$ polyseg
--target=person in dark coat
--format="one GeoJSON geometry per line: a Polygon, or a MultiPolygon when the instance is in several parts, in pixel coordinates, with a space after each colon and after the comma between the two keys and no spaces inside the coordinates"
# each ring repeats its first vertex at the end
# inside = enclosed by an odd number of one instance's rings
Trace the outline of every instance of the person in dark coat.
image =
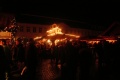
{"type": "Polygon", "coordinates": [[[25,62],[25,49],[22,43],[22,41],[19,37],[16,41],[16,45],[15,45],[13,54],[14,58],[14,63],[17,67],[17,70],[14,70],[19,73],[20,73],[25,65],[24,66],[25,62]]]}
{"type": "Polygon", "coordinates": [[[6,64],[4,63],[6,63],[4,50],[2,46],[0,44],[0,80],[5,80],[5,72],[6,64]]]}
{"type": "Polygon", "coordinates": [[[93,57],[91,49],[89,48],[88,47],[86,42],[83,42],[81,45],[81,47],[79,51],[79,58],[80,72],[80,80],[90,80],[90,71],[93,61],[93,57]]]}
{"type": "Polygon", "coordinates": [[[2,45],[4,50],[6,63],[6,71],[8,74],[9,80],[11,77],[11,73],[10,75],[11,70],[10,66],[11,68],[12,57],[10,48],[7,44],[5,39],[2,39],[2,45]]]}
{"type": "Polygon", "coordinates": [[[26,55],[27,53],[26,58],[26,64],[25,62],[27,69],[27,73],[26,71],[27,79],[30,80],[36,80],[36,73],[37,59],[37,46],[36,48],[35,43],[33,39],[30,39],[29,42],[29,46],[28,44],[26,55]]]}

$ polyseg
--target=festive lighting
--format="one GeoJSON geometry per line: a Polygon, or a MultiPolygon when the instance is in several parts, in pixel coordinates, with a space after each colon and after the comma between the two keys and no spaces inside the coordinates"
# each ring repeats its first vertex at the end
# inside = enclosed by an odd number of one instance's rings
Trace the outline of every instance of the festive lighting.
{"type": "Polygon", "coordinates": [[[118,40],[105,40],[109,42],[109,43],[113,43],[117,41],[118,40]]]}
{"type": "Polygon", "coordinates": [[[41,39],[43,37],[39,36],[41,37],[35,37],[34,40],[41,39]]]}
{"type": "Polygon", "coordinates": [[[76,35],[71,34],[64,34],[70,36],[77,38],[81,37],[76,35]]]}
{"type": "Polygon", "coordinates": [[[60,40],[58,39],[57,38],[54,42],[56,46],[60,40]]]}
{"type": "Polygon", "coordinates": [[[101,41],[96,41],[98,40],[94,41],[88,41],[89,44],[93,44],[97,43],[97,44],[101,41]]]}
{"type": "Polygon", "coordinates": [[[14,38],[16,33],[19,28],[19,26],[17,25],[15,17],[10,21],[9,25],[6,25],[8,26],[4,28],[4,31],[11,32],[11,41],[14,42],[14,38]]]}
{"type": "Polygon", "coordinates": [[[51,42],[49,38],[47,41],[49,44],[51,42]]]}
{"type": "Polygon", "coordinates": [[[53,28],[47,31],[48,35],[46,36],[53,36],[57,34],[64,34],[60,31],[62,31],[57,25],[53,24],[52,26],[55,26],[53,28]]]}
{"type": "Polygon", "coordinates": [[[51,47],[52,43],[50,39],[48,39],[47,42],[51,47]]]}

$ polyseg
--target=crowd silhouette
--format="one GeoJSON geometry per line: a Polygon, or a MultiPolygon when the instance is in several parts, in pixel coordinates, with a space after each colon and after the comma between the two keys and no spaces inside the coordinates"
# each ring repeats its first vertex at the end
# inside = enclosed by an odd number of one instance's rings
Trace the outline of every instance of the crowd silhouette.
{"type": "Polygon", "coordinates": [[[6,40],[0,40],[2,41],[2,45],[0,45],[0,80],[5,80],[5,78],[8,78],[8,80],[13,80],[14,76],[13,75],[17,73],[20,74],[19,79],[20,80],[37,80],[36,76],[36,72],[37,64],[41,62],[45,59],[50,59],[51,61],[51,63],[55,63],[55,66],[58,67],[58,65],[61,65],[61,73],[60,80],[107,80],[105,79],[114,80],[119,80],[119,71],[120,65],[119,61],[120,44],[120,40],[115,41],[117,42],[111,43],[105,40],[101,40],[99,43],[89,44],[85,41],[76,40],[74,41],[60,42],[56,45],[54,44],[51,46],[47,46],[44,44],[40,44],[36,43],[33,39],[29,39],[27,44],[23,44],[21,39],[19,37],[14,44],[10,45],[6,43],[6,40]],[[40,62],[38,60],[39,58],[40,62]]]}

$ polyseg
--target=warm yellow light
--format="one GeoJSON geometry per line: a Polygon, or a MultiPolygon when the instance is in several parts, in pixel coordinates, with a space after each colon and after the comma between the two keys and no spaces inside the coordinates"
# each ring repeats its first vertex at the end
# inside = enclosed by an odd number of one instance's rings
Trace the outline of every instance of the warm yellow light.
{"type": "Polygon", "coordinates": [[[49,38],[46,42],[47,44],[51,46],[52,44],[52,43],[50,39],[49,38]]]}
{"type": "Polygon", "coordinates": [[[57,34],[63,34],[61,29],[56,25],[56,26],[51,29],[47,31],[48,35],[49,36],[53,36],[57,34]]]}
{"type": "Polygon", "coordinates": [[[55,45],[59,44],[57,43],[61,41],[58,39],[56,39],[54,43],[55,43],[55,45]]]}
{"type": "Polygon", "coordinates": [[[48,39],[44,39],[42,41],[44,42],[48,39]]]}
{"type": "Polygon", "coordinates": [[[81,37],[76,35],[71,34],[64,34],[66,35],[78,38],[81,37]]]}
{"type": "Polygon", "coordinates": [[[113,43],[117,41],[118,40],[105,40],[111,43],[113,43]]]}
{"type": "Polygon", "coordinates": [[[70,39],[70,41],[73,41],[73,39],[70,39]]]}
{"type": "Polygon", "coordinates": [[[89,44],[93,44],[97,43],[97,44],[101,41],[88,41],[89,44]]]}
{"type": "Polygon", "coordinates": [[[41,37],[42,36],[38,37],[35,37],[34,40],[40,39],[41,37]]]}
{"type": "Polygon", "coordinates": [[[56,34],[54,33],[50,34],[46,35],[48,36],[54,36],[56,34]]]}
{"type": "Polygon", "coordinates": [[[51,42],[49,38],[47,41],[49,44],[51,42]]]}

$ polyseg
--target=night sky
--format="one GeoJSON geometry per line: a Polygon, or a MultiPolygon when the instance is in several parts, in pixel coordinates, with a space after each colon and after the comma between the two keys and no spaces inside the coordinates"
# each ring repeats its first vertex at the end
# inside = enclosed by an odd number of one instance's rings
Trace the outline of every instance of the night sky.
{"type": "Polygon", "coordinates": [[[112,2],[108,1],[104,2],[97,1],[89,2],[85,0],[83,1],[61,1],[46,1],[42,2],[35,0],[31,2],[29,0],[27,3],[27,0],[22,2],[22,1],[17,0],[19,1],[8,2],[4,2],[5,5],[0,6],[1,12],[5,12],[19,14],[26,14],[30,16],[30,15],[34,15],[39,17],[43,16],[47,18],[48,17],[54,18],[65,19],[75,21],[84,22],[90,24],[101,26],[107,27],[111,25],[114,22],[119,22],[120,20],[120,13],[119,9],[120,7],[119,2],[112,2]]]}

